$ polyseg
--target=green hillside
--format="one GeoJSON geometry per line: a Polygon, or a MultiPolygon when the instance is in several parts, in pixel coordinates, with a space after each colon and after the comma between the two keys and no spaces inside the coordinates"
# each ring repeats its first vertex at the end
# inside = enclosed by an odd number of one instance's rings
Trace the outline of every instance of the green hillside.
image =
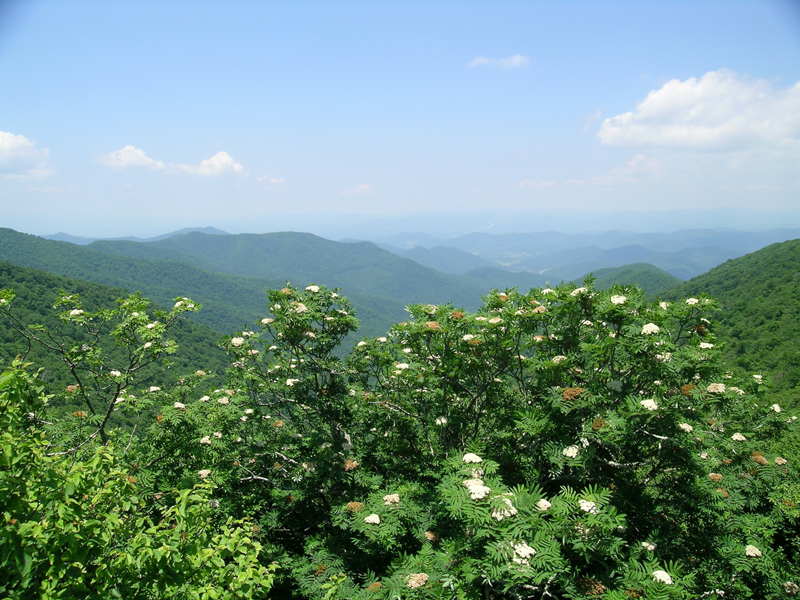
{"type": "MultiPolygon", "coordinates": [[[[602,290],[608,289],[615,285],[629,285],[634,284],[639,285],[650,297],[655,296],[681,283],[680,279],[651,264],[645,263],[636,263],[618,267],[599,269],[591,274],[596,278],[595,287],[602,290]]],[[[579,284],[583,279],[576,279],[574,283],[579,284]]]]}
{"type": "MultiPolygon", "coordinates": [[[[75,326],[61,323],[52,307],[61,290],[69,294],[80,294],[85,309],[91,312],[101,309],[110,309],[116,307],[116,299],[128,296],[130,292],[124,289],[106,286],[90,282],[53,275],[39,270],[21,267],[5,262],[0,262],[0,289],[13,289],[15,296],[13,303],[13,314],[25,325],[42,324],[52,331],[58,329],[66,338],[81,341],[81,335],[75,326]]],[[[203,324],[182,319],[172,335],[181,350],[169,359],[171,366],[167,374],[157,375],[157,369],[152,369],[154,383],[172,382],[176,374],[183,374],[201,369],[214,372],[219,383],[223,383],[228,361],[226,354],[217,346],[222,335],[203,324]]],[[[4,320],[0,329],[0,363],[9,365],[15,356],[28,354],[25,359],[45,368],[40,378],[54,391],[60,391],[73,382],[65,366],[56,355],[38,344],[29,349],[24,340],[4,320]]],[[[110,337],[107,346],[114,346],[110,337]]]]}
{"type": "Polygon", "coordinates": [[[290,280],[297,284],[315,283],[341,287],[353,302],[357,294],[390,299],[403,304],[426,302],[438,303],[447,302],[473,309],[480,304],[480,294],[489,291],[386,251],[369,242],[344,243],[328,240],[311,234],[288,232],[262,234],[206,235],[195,232],[145,244],[107,241],[92,243],[89,248],[108,253],[152,259],[189,261],[196,266],[236,275],[283,281],[290,280]]]}
{"type": "MultiPolygon", "coordinates": [[[[228,333],[242,329],[245,324],[254,324],[267,314],[266,290],[283,287],[289,276],[271,280],[252,277],[237,276],[200,268],[195,264],[174,259],[175,253],[164,252],[168,259],[160,260],[149,257],[150,245],[136,242],[112,242],[110,248],[122,247],[135,256],[98,251],[94,244],[83,246],[50,240],[0,227],[0,259],[21,266],[38,269],[54,274],[136,291],[156,302],[168,305],[175,296],[184,295],[192,297],[203,304],[204,308],[195,319],[221,333],[228,333]]],[[[404,303],[393,298],[379,297],[346,289],[344,291],[355,307],[362,322],[361,332],[365,335],[381,335],[394,323],[405,318],[404,303]]],[[[330,284],[329,280],[298,277],[290,279],[296,284],[306,285],[313,282],[330,284]]],[[[206,240],[235,236],[206,235],[206,240]]]]}
{"type": "Polygon", "coordinates": [[[665,293],[670,298],[687,297],[707,293],[720,301],[721,309],[716,316],[718,338],[727,344],[726,354],[731,364],[751,372],[763,372],[770,375],[776,390],[795,389],[800,383],[800,239],[772,245],[746,256],[731,260],[665,293]]]}

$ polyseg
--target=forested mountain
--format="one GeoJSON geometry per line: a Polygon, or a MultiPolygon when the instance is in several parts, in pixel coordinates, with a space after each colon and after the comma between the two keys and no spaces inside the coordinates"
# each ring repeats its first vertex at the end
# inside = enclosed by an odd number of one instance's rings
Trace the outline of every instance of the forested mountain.
{"type": "MultiPolygon", "coordinates": [[[[402,255],[410,256],[408,247],[430,249],[440,246],[462,251],[505,268],[530,271],[545,275],[552,281],[575,279],[590,271],[638,262],[648,262],[682,279],[694,277],[725,261],[759,249],[769,244],[800,237],[800,230],[783,229],[758,232],[722,231],[707,229],[689,229],[670,233],[634,233],[618,231],[608,231],[597,233],[566,233],[553,231],[497,234],[479,232],[443,239],[424,233],[404,233],[384,237],[378,240],[402,255]]],[[[437,255],[445,257],[440,249],[437,255]]]]}
{"type": "MultiPolygon", "coordinates": [[[[22,323],[43,325],[52,331],[58,330],[66,339],[82,342],[82,338],[78,328],[68,323],[61,323],[53,307],[61,290],[68,294],[79,294],[85,308],[88,312],[117,308],[116,299],[128,296],[130,291],[81,280],[58,276],[39,270],[17,266],[7,262],[0,262],[0,289],[13,289],[16,298],[12,301],[13,313],[22,323]]],[[[215,373],[218,383],[223,383],[228,361],[225,352],[218,347],[222,335],[201,323],[184,320],[178,322],[173,336],[181,351],[169,357],[171,366],[167,372],[159,374],[160,368],[151,369],[154,384],[172,383],[177,374],[189,373],[201,369],[215,373]]],[[[25,359],[45,369],[39,379],[47,384],[55,386],[53,391],[63,391],[67,384],[74,383],[64,363],[52,352],[37,343],[29,348],[24,339],[5,321],[0,326],[0,362],[6,366],[18,355],[27,355],[25,359]]],[[[159,310],[158,305],[152,305],[153,310],[159,310]]]]}
{"type": "MultiPolygon", "coordinates": [[[[595,278],[595,285],[597,289],[603,290],[608,289],[617,284],[622,285],[637,284],[651,297],[655,296],[682,283],[678,278],[648,263],[636,263],[619,267],[600,269],[592,273],[595,278]]],[[[575,284],[580,284],[582,277],[574,280],[575,284]]]]}
{"type": "Polygon", "coordinates": [[[795,389],[800,383],[800,239],[771,245],[751,254],[727,262],[665,293],[670,298],[688,297],[706,293],[720,301],[721,310],[715,315],[719,339],[727,344],[725,355],[731,363],[750,372],[761,371],[770,374],[777,390],[795,389]]]}
{"type": "MultiPolygon", "coordinates": [[[[254,324],[267,314],[266,290],[282,287],[288,278],[271,279],[237,276],[199,268],[193,264],[176,260],[161,260],[100,252],[91,246],[82,246],[49,240],[7,229],[0,229],[0,259],[22,266],[39,269],[55,274],[141,292],[144,296],[167,306],[175,296],[190,296],[204,305],[203,310],[193,318],[221,333],[229,333],[241,330],[245,324],[254,324]]],[[[405,317],[404,303],[388,297],[354,292],[347,294],[358,311],[364,335],[380,335],[393,323],[405,317]]],[[[132,242],[116,242],[134,250],[141,248],[148,250],[148,244],[132,242]]],[[[299,281],[295,279],[295,283],[309,284],[314,280],[299,281]]],[[[206,236],[213,239],[229,236],[206,236]]],[[[475,291],[476,303],[480,299],[475,291]]]]}
{"type": "Polygon", "coordinates": [[[243,234],[227,236],[210,236],[199,233],[192,233],[145,244],[105,241],[92,243],[89,247],[102,252],[155,259],[188,261],[201,268],[232,274],[276,280],[290,280],[297,283],[315,283],[341,287],[350,298],[355,294],[387,297],[405,304],[417,302],[447,302],[472,308],[479,304],[481,292],[487,292],[457,278],[425,267],[411,260],[398,257],[368,242],[352,243],[336,242],[305,233],[284,232],[263,234],[243,234]]]}

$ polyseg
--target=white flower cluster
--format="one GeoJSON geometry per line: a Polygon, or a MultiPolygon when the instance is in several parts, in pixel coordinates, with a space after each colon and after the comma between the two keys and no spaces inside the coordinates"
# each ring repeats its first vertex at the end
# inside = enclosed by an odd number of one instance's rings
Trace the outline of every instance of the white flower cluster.
{"type": "Polygon", "coordinates": [[[364,522],[368,524],[380,524],[380,516],[376,514],[373,513],[366,517],[365,516],[364,522]]]}
{"type": "Polygon", "coordinates": [[[550,502],[543,498],[538,501],[536,505],[538,510],[541,511],[546,511],[550,509],[552,505],[550,502]]]}
{"type": "Polygon", "coordinates": [[[467,487],[472,500],[480,500],[486,497],[490,493],[491,489],[483,484],[485,483],[481,479],[474,478],[462,481],[462,483],[467,487]]]}
{"type": "Polygon", "coordinates": [[[582,511],[593,514],[597,514],[598,510],[595,502],[582,499],[579,502],[579,506],[582,511]]]}
{"type": "Polygon", "coordinates": [[[673,582],[670,575],[665,571],[661,570],[657,570],[652,573],[654,581],[661,582],[667,585],[672,585],[673,582]]]}
{"type": "Polygon", "coordinates": [[[492,510],[491,516],[498,521],[504,520],[503,519],[517,514],[517,509],[513,505],[510,498],[511,494],[506,494],[500,498],[505,505],[492,510]]]}
{"type": "Polygon", "coordinates": [[[576,458],[579,452],[579,448],[577,445],[573,445],[567,447],[563,449],[562,453],[565,457],[570,458],[576,458]]]}
{"type": "Polygon", "coordinates": [[[235,337],[231,339],[231,345],[235,347],[241,347],[244,343],[245,341],[243,337],[235,337]]]}
{"type": "Polygon", "coordinates": [[[482,462],[482,458],[477,455],[473,453],[468,453],[463,456],[463,462],[470,463],[480,463],[482,462]]]}
{"type": "Polygon", "coordinates": [[[612,295],[610,299],[611,303],[616,305],[620,305],[624,304],[627,300],[627,297],[623,295],[612,295]]]}
{"type": "Polygon", "coordinates": [[[585,287],[579,287],[574,290],[569,294],[574,297],[575,297],[579,295],[588,291],[589,290],[585,287]]]}
{"type": "Polygon", "coordinates": [[[652,323],[648,323],[643,326],[641,333],[644,335],[651,335],[659,333],[660,329],[656,324],[652,323]]]}
{"type": "Polygon", "coordinates": [[[688,433],[690,433],[693,431],[693,427],[687,423],[682,423],[678,425],[680,429],[688,433]]]}
{"type": "Polygon", "coordinates": [[[761,557],[762,553],[756,546],[752,545],[747,545],[745,551],[746,556],[751,557],[761,557]]]}
{"type": "Polygon", "coordinates": [[[654,411],[658,409],[658,405],[656,401],[653,399],[647,399],[640,401],[640,403],[645,409],[652,411],[654,411]]]}
{"type": "Polygon", "coordinates": [[[521,542],[513,545],[514,553],[513,562],[522,565],[528,565],[529,561],[528,559],[536,554],[535,549],[531,547],[525,542],[521,542]]]}
{"type": "Polygon", "coordinates": [[[654,551],[656,547],[656,544],[651,543],[647,542],[642,542],[641,544],[644,549],[650,552],[654,551]]]}
{"type": "Polygon", "coordinates": [[[398,504],[400,500],[400,498],[398,494],[388,494],[383,497],[384,503],[384,505],[389,505],[398,504]]]}

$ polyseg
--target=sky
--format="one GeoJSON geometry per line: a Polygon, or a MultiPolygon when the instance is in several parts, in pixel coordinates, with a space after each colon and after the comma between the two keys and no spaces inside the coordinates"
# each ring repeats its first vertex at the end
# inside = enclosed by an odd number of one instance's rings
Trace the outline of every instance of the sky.
{"type": "Polygon", "coordinates": [[[800,227],[800,3],[789,1],[654,1],[472,2],[151,1],[0,0],[0,225],[36,234],[67,233],[88,236],[154,235],[183,227],[214,226],[229,231],[311,230],[325,223],[378,219],[425,223],[470,215],[523,215],[526,229],[536,228],[536,215],[554,211],[586,221],[587,215],[637,213],[657,227],[660,211],[706,215],[695,226],[715,227],[715,214],[743,215],[738,226],[746,228],[753,215],[772,215],[772,222],[800,227]]]}

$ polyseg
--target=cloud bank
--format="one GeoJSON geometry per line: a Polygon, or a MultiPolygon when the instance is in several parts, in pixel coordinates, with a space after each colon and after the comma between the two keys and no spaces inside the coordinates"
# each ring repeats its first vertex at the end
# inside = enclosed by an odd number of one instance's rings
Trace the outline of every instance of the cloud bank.
{"type": "Polygon", "coordinates": [[[144,150],[129,145],[119,150],[100,156],[98,161],[108,167],[119,170],[126,170],[130,168],[144,168],[172,173],[181,172],[195,175],[208,176],[231,175],[246,175],[243,166],[235,161],[227,152],[219,152],[212,157],[201,161],[199,165],[193,165],[168,163],[148,157],[144,150]]]}
{"type": "Polygon", "coordinates": [[[491,67],[503,69],[517,68],[520,67],[527,66],[530,61],[528,57],[518,54],[508,57],[495,59],[479,56],[473,59],[469,64],[470,67],[491,67]]]}
{"type": "Polygon", "coordinates": [[[683,81],[676,79],[670,80],[660,89],[651,91],[646,98],[636,103],[636,109],[604,120],[597,135],[603,145],[622,147],[648,146],[679,147],[705,150],[728,151],[747,149],[758,146],[768,146],[777,149],[800,149],[800,81],[789,89],[776,90],[769,81],[746,77],[727,68],[707,73],[698,79],[693,77],[683,81]]]}
{"type": "Polygon", "coordinates": [[[4,178],[16,178],[20,179],[35,178],[43,178],[53,175],[57,172],[51,168],[48,161],[49,149],[37,149],[34,142],[21,135],[0,131],[0,175],[4,178]]]}

